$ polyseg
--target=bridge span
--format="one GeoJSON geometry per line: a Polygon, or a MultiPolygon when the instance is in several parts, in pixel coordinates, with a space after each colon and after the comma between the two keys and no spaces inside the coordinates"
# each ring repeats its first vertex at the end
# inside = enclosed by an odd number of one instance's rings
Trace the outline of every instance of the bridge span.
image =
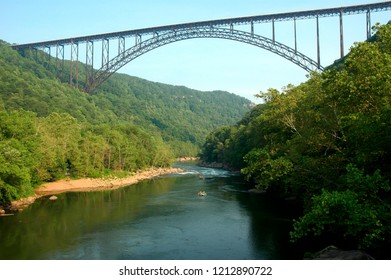
{"type": "Polygon", "coordinates": [[[199,38],[214,38],[232,40],[256,46],[274,53],[294,63],[307,71],[323,71],[325,67],[321,66],[319,19],[323,17],[339,17],[340,56],[344,57],[344,40],[343,17],[347,15],[360,14],[366,14],[366,34],[368,39],[371,35],[371,13],[391,10],[391,1],[377,3],[306,11],[251,16],[194,22],[145,28],[86,36],[15,45],[11,47],[23,53],[34,50],[36,59],[47,65],[55,64],[57,77],[63,77],[64,73],[65,50],[70,51],[70,64],[69,83],[73,86],[79,87],[79,67],[85,67],[85,80],[82,89],[91,93],[121,67],[138,57],[154,49],[178,41],[199,38]],[[296,21],[305,19],[315,19],[317,55],[316,59],[312,59],[299,51],[297,47],[297,34],[296,21]],[[288,21],[293,23],[294,42],[292,48],[276,40],[275,22],[288,21]],[[271,23],[271,38],[266,37],[256,34],[254,25],[271,23]],[[110,42],[114,40],[118,41],[118,52],[116,56],[110,58],[110,42]],[[78,63],[81,45],[85,45],[85,63],[78,63]],[[101,64],[99,69],[93,68],[96,55],[100,56],[101,64]],[[102,44],[99,53],[93,50],[96,43],[102,44]],[[235,26],[248,26],[248,31],[238,30],[235,26]],[[38,50],[43,52],[38,56],[38,50]],[[51,55],[54,49],[56,54],[51,55]],[[132,41],[129,48],[129,41],[132,41]]]}

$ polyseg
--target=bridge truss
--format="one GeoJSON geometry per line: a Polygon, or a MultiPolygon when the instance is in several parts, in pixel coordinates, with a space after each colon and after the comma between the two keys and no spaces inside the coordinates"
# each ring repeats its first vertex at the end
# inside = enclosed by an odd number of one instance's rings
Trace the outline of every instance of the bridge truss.
{"type": "Polygon", "coordinates": [[[376,12],[391,10],[391,1],[384,2],[335,8],[296,12],[225,19],[178,24],[117,32],[49,41],[11,46],[22,52],[34,49],[38,60],[38,50],[42,50],[40,60],[47,65],[51,65],[54,58],[57,77],[64,80],[64,58],[66,46],[70,51],[69,83],[74,86],[79,87],[79,55],[81,45],[85,44],[85,74],[86,78],[83,88],[87,92],[91,93],[121,67],[138,57],[156,48],[175,42],[189,39],[204,38],[214,38],[232,40],[253,45],[274,53],[294,63],[307,71],[324,71],[320,61],[319,18],[326,17],[339,17],[340,33],[340,56],[344,57],[344,45],[343,16],[355,14],[366,14],[366,29],[367,39],[371,34],[371,13],[376,12]],[[317,57],[316,61],[299,52],[297,48],[296,21],[303,19],[316,19],[317,41],[317,57]],[[294,48],[278,42],[275,35],[275,23],[281,21],[292,21],[294,25],[294,48]],[[272,38],[267,38],[254,33],[254,24],[271,23],[272,29],[272,38]],[[97,43],[101,44],[100,50],[101,66],[97,71],[94,67],[95,47],[97,43]],[[118,40],[118,54],[110,59],[110,47],[113,40],[118,40]],[[249,25],[249,31],[247,32],[235,29],[238,25],[249,25]],[[128,38],[134,38],[134,43],[127,48],[128,38]],[[55,56],[52,56],[52,49],[55,49],[55,56]]]}

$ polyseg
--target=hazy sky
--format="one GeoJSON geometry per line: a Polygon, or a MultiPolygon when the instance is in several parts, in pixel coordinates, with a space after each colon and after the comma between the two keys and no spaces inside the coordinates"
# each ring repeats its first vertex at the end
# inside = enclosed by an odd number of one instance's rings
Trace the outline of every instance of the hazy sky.
{"type": "MultiPolygon", "coordinates": [[[[194,1],[164,0],[127,0],[94,1],[72,0],[63,1],[41,0],[0,0],[0,39],[17,44],[73,37],[187,22],[256,15],[355,5],[382,1],[318,0],[302,0],[298,1],[286,0],[200,0],[194,1]]],[[[238,94],[254,100],[253,95],[270,87],[280,89],[290,83],[297,85],[306,80],[306,73],[303,69],[271,52],[252,46],[232,41],[213,39],[193,39],[175,43],[159,48],[140,57],[118,71],[153,81],[185,86],[201,90],[224,90],[238,94]]],[[[339,18],[320,18],[321,62],[325,67],[339,57],[339,18]]],[[[299,20],[297,24],[298,50],[316,60],[316,29],[315,20],[299,20]]],[[[344,16],[345,52],[357,41],[363,41],[366,37],[366,27],[365,15],[344,16]]],[[[276,40],[294,47],[293,34],[293,22],[279,22],[275,24],[276,40]]],[[[379,13],[372,13],[372,25],[377,22],[385,23],[391,20],[391,11],[379,13]]],[[[255,24],[255,33],[271,38],[271,24],[255,24]]],[[[239,28],[250,32],[249,27],[243,26],[239,28]]]]}

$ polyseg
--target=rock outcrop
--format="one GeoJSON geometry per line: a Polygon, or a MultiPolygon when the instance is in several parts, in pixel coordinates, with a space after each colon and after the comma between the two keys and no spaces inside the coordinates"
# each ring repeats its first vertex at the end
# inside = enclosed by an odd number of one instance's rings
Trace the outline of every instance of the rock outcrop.
{"type": "Polygon", "coordinates": [[[305,259],[322,260],[368,260],[373,259],[371,256],[364,252],[359,250],[351,250],[345,251],[331,245],[320,251],[314,254],[310,257],[305,259]]]}

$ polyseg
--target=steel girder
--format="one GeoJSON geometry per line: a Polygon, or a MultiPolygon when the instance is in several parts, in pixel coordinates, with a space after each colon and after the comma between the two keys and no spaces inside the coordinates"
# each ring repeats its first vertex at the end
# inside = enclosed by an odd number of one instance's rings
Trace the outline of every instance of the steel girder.
{"type": "Polygon", "coordinates": [[[294,63],[307,71],[324,71],[323,67],[312,59],[296,50],[276,41],[262,36],[247,32],[236,30],[229,28],[218,28],[211,27],[207,28],[190,28],[172,31],[156,35],[146,41],[140,42],[119,54],[104,65],[95,73],[92,83],[86,85],[86,91],[90,93],[119,69],[129,62],[150,51],[159,47],[175,42],[189,39],[204,38],[211,38],[232,40],[256,46],[274,53],[294,63]]]}

